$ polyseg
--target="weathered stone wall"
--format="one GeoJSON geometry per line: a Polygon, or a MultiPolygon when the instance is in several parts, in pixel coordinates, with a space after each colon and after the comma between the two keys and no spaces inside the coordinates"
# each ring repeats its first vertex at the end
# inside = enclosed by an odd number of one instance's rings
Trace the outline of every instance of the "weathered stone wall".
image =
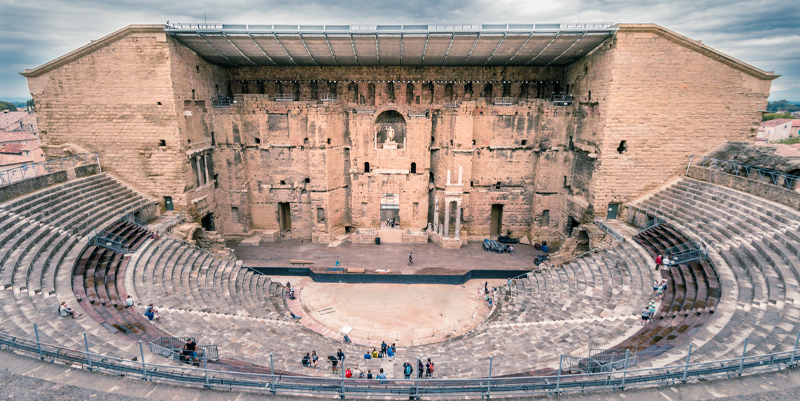
{"type": "Polygon", "coordinates": [[[738,190],[749,194],[763,198],[800,210],[800,192],[797,190],[792,190],[745,177],[728,174],[702,167],[692,166],[688,168],[688,176],[697,180],[704,181],[738,190]]]}
{"type": "Polygon", "coordinates": [[[66,182],[68,175],[66,171],[60,171],[23,180],[1,187],[0,188],[0,202],[4,202],[14,198],[22,196],[56,184],[66,182]]]}
{"type": "Polygon", "coordinates": [[[725,141],[749,141],[754,138],[760,118],[759,113],[766,105],[771,80],[768,76],[756,77],[731,61],[688,39],[652,25],[620,25],[620,29],[612,40],[568,68],[566,81],[574,85],[578,108],[585,109],[583,113],[597,113],[580,127],[576,134],[582,147],[596,146],[599,157],[588,188],[589,200],[597,215],[605,215],[606,206],[612,202],[625,203],[659,186],[685,168],[688,155],[705,153],[725,141]]]}

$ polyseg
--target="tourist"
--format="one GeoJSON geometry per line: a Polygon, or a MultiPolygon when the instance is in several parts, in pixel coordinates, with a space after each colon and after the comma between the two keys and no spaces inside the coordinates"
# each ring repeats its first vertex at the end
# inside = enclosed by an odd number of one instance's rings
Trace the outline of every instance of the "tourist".
{"type": "Polygon", "coordinates": [[[366,378],[369,379],[373,379],[373,374],[372,374],[370,369],[369,368],[367,374],[366,378]]]}
{"type": "Polygon", "coordinates": [[[668,257],[664,257],[662,260],[662,263],[665,268],[669,268],[671,262],[669,258],[668,257]]]}
{"type": "Polygon", "coordinates": [[[422,378],[424,370],[422,361],[418,359],[418,371],[417,369],[418,374],[418,378],[422,378]]]}
{"type": "Polygon", "coordinates": [[[314,366],[315,369],[318,369],[318,355],[317,355],[315,350],[313,350],[311,356],[312,362],[314,366]]]}
{"type": "Polygon", "coordinates": [[[656,292],[655,297],[657,301],[660,301],[663,295],[663,290],[661,285],[659,285],[656,292]]]}
{"type": "Polygon", "coordinates": [[[328,358],[329,362],[331,363],[332,371],[334,374],[338,372],[337,366],[339,361],[335,356],[331,355],[328,358]]]}
{"type": "Polygon", "coordinates": [[[659,281],[654,281],[653,288],[653,294],[655,295],[658,289],[661,285],[661,282],[659,281]]]}
{"type": "Polygon", "coordinates": [[[648,308],[644,308],[641,314],[641,318],[642,320],[641,324],[642,326],[646,325],[648,321],[650,318],[649,310],[648,308]]]}
{"type": "Polygon", "coordinates": [[[68,316],[73,318],[73,319],[77,317],[78,316],[82,316],[82,314],[78,314],[76,315],[75,311],[67,306],[67,302],[65,301],[63,302],[62,302],[59,308],[59,313],[62,317],[66,317],[68,316]]]}
{"type": "Polygon", "coordinates": [[[146,308],[144,316],[146,316],[150,321],[155,320],[159,322],[160,322],[160,314],[158,314],[157,308],[156,310],[151,302],[146,308]]]}
{"type": "Polygon", "coordinates": [[[297,315],[296,315],[292,312],[290,310],[290,314],[292,318],[297,319],[301,319],[301,317],[297,315]]]}
{"type": "Polygon", "coordinates": [[[337,355],[337,359],[342,362],[343,365],[345,359],[345,355],[342,351],[341,349],[338,349],[337,355]]]}
{"type": "Polygon", "coordinates": [[[382,340],[381,346],[381,350],[379,354],[379,357],[382,358],[386,355],[387,344],[383,341],[382,340]]]}
{"type": "Polygon", "coordinates": [[[357,365],[353,371],[353,376],[357,378],[361,379],[365,378],[365,373],[358,368],[358,366],[357,365]]]}
{"type": "Polygon", "coordinates": [[[374,347],[371,354],[371,358],[379,358],[379,354],[377,350],[374,347]]]}
{"type": "Polygon", "coordinates": [[[513,253],[513,245],[509,245],[509,251],[507,252],[512,253],[513,253]]]}
{"type": "Polygon", "coordinates": [[[345,377],[348,378],[352,378],[353,374],[349,367],[347,368],[345,368],[345,377]]]}
{"type": "Polygon", "coordinates": [[[311,365],[311,358],[309,354],[307,353],[302,359],[302,365],[305,367],[310,367],[311,365]]]}
{"type": "Polygon", "coordinates": [[[188,361],[190,358],[195,366],[199,366],[199,360],[197,357],[197,345],[193,338],[189,338],[189,339],[184,345],[183,350],[183,354],[188,361]]]}
{"type": "Polygon", "coordinates": [[[413,264],[413,260],[412,255],[413,252],[412,252],[410,253],[409,254],[409,265],[413,264]]]}
{"type": "Polygon", "coordinates": [[[660,266],[661,268],[662,260],[662,255],[658,255],[655,260],[655,265],[656,263],[655,270],[659,270],[660,266]]]}
{"type": "Polygon", "coordinates": [[[431,377],[433,376],[434,368],[434,364],[431,360],[431,358],[429,358],[427,359],[426,370],[426,377],[431,377]]]}
{"type": "Polygon", "coordinates": [[[128,307],[134,306],[135,304],[135,302],[131,295],[127,295],[125,302],[125,306],[128,307]]]}
{"type": "Polygon", "coordinates": [[[394,343],[392,343],[391,348],[392,351],[395,355],[396,353],[396,344],[394,343]]]}
{"type": "Polygon", "coordinates": [[[390,361],[391,361],[391,358],[395,355],[394,351],[392,347],[387,347],[387,355],[390,361]]]}
{"type": "Polygon", "coordinates": [[[340,267],[340,263],[337,255],[337,259],[335,263],[335,268],[339,268],[340,267]]]}
{"type": "Polygon", "coordinates": [[[484,293],[487,294],[489,293],[488,286],[488,281],[485,282],[484,293]]]}
{"type": "Polygon", "coordinates": [[[386,375],[384,373],[383,367],[382,369],[381,367],[379,372],[380,372],[377,377],[380,381],[380,383],[385,384],[386,382],[385,380],[387,379],[386,375]]]}
{"type": "Polygon", "coordinates": [[[407,362],[403,364],[403,366],[404,376],[406,380],[410,379],[412,372],[413,374],[413,369],[411,364],[408,362],[407,362]]]}

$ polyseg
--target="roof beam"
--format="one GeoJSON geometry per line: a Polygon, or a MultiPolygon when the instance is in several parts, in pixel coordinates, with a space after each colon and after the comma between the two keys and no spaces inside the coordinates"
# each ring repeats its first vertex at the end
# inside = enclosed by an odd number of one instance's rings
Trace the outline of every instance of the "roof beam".
{"type": "Polygon", "coordinates": [[[529,65],[535,60],[549,48],[549,47],[558,37],[560,33],[561,32],[557,32],[556,34],[546,46],[533,58],[525,65],[529,65]]]}
{"type": "Polygon", "coordinates": [[[306,50],[307,51],[314,62],[315,66],[319,66],[319,63],[318,63],[309,49],[303,38],[303,33],[299,34],[299,35],[301,42],[306,50]]]}
{"type": "Polygon", "coordinates": [[[274,38],[279,45],[286,54],[289,59],[295,64],[293,65],[299,66],[299,65],[292,57],[288,52],[275,33],[272,34],[274,38]]]}
{"type": "Polygon", "coordinates": [[[529,36],[523,44],[512,56],[504,65],[508,65],[518,54],[521,50],[525,47],[532,37],[533,33],[530,33],[529,36]]]}
{"type": "Polygon", "coordinates": [[[197,33],[198,37],[199,37],[211,48],[215,50],[218,54],[224,58],[229,62],[234,65],[239,65],[228,58],[215,47],[204,38],[203,35],[198,32],[197,33]]]}
{"type": "Polygon", "coordinates": [[[565,54],[581,40],[586,34],[586,32],[582,32],[584,33],[571,45],[566,49],[558,56],[545,65],[548,66],[552,64],[561,57],[565,54]]]}
{"type": "Polygon", "coordinates": [[[485,61],[483,65],[485,66],[491,59],[500,47],[504,41],[507,35],[507,33],[504,33],[503,38],[499,42],[494,50],[487,60],[485,61]]]}
{"type": "Polygon", "coordinates": [[[324,35],[325,41],[328,46],[331,53],[337,66],[341,66],[340,65],[333,49],[328,39],[328,35],[326,32],[324,35]]]}
{"type": "Polygon", "coordinates": [[[277,66],[277,62],[276,64],[274,61],[254,39],[252,36],[252,34],[248,33],[248,36],[251,40],[256,46],[270,62],[277,66]]]}
{"type": "Polygon", "coordinates": [[[240,54],[252,64],[254,65],[258,65],[254,62],[237,47],[229,38],[226,33],[222,32],[223,36],[240,54]]]}
{"type": "Polygon", "coordinates": [[[358,58],[357,52],[355,47],[352,33],[349,34],[349,35],[351,42],[351,44],[356,62],[357,65],[360,65],[360,61],[359,63],[358,58]]]}
{"type": "Polygon", "coordinates": [[[378,61],[378,65],[380,65],[380,53],[378,41],[378,36],[376,32],[375,36],[376,54],[378,61]]]}
{"type": "Polygon", "coordinates": [[[456,35],[455,34],[452,34],[450,44],[448,45],[448,49],[447,49],[441,65],[445,65],[444,64],[446,61],[448,56],[454,40],[456,35]]]}
{"type": "Polygon", "coordinates": [[[471,55],[476,47],[481,37],[480,32],[479,32],[477,37],[465,60],[464,59],[464,64],[466,64],[471,56],[471,55]]]}

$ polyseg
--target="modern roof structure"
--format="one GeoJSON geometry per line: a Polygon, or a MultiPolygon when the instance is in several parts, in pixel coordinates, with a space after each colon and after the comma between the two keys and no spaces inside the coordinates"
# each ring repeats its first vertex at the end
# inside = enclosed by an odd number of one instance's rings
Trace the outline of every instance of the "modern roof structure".
{"type": "Polygon", "coordinates": [[[212,63],[228,66],[532,66],[567,65],[584,56],[612,35],[618,28],[612,23],[562,24],[367,25],[245,25],[168,23],[165,30],[212,63]]]}

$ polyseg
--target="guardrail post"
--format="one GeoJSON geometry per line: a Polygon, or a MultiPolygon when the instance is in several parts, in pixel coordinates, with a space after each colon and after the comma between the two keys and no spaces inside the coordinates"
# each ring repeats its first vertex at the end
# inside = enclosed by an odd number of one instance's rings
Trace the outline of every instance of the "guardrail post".
{"type": "Polygon", "coordinates": [[[209,388],[209,382],[207,366],[207,350],[204,349],[203,351],[204,359],[205,382],[206,388],[209,388]]]}
{"type": "MultiPolygon", "coordinates": [[[[624,389],[625,382],[627,373],[629,351],[627,348],[626,351],[624,363],[623,377],[622,379],[621,388],[624,389]]],[[[612,356],[613,358],[613,353],[612,356]]],[[[613,369],[613,364],[612,367],[613,369]]]]}
{"type": "Polygon", "coordinates": [[[488,381],[487,390],[487,397],[485,398],[489,399],[491,394],[491,384],[492,372],[493,360],[493,356],[490,356],[489,371],[488,381]]]}
{"type": "Polygon", "coordinates": [[[345,377],[344,373],[345,369],[344,363],[344,359],[342,359],[340,364],[341,382],[341,390],[340,398],[344,399],[345,397],[345,377]]]}
{"type": "Polygon", "coordinates": [[[43,360],[43,358],[41,346],[38,329],[37,325],[38,324],[34,322],[33,326],[34,326],[35,335],[37,344],[38,352],[38,353],[40,360],[43,360]]]}
{"type": "Polygon", "coordinates": [[[740,367],[738,375],[739,375],[740,377],[743,372],[743,366],[746,350],[747,352],[748,339],[750,338],[745,338],[743,352],[742,351],[742,356],[740,362],[740,367]]]}
{"type": "Polygon", "coordinates": [[[272,376],[271,381],[272,393],[275,394],[277,393],[276,389],[276,385],[274,367],[273,355],[271,352],[270,357],[270,371],[272,376]]]}
{"type": "Polygon", "coordinates": [[[95,152],[96,162],[97,160],[98,172],[101,173],[102,173],[102,169],[100,163],[99,157],[99,153],[95,152]]]}
{"type": "Polygon", "coordinates": [[[147,376],[146,367],[143,350],[141,341],[138,341],[139,346],[140,350],[140,356],[142,360],[142,364],[143,380],[147,380],[147,376]]]}
{"type": "Polygon", "coordinates": [[[84,332],[83,335],[85,344],[87,360],[89,367],[89,371],[93,370],[92,362],[90,357],[90,353],[88,341],[86,332],[84,332]]]}
{"type": "Polygon", "coordinates": [[[562,367],[563,354],[560,354],[559,361],[559,368],[558,372],[557,381],[556,393],[558,393],[560,389],[560,382],[562,367]]]}
{"type": "Polygon", "coordinates": [[[800,342],[800,331],[798,331],[798,332],[793,350],[790,364],[794,364],[796,352],[798,347],[798,343],[800,342]]]}
{"type": "Polygon", "coordinates": [[[685,364],[684,374],[682,380],[685,384],[686,380],[687,382],[689,364],[690,362],[690,358],[693,345],[693,344],[690,343],[688,352],[685,364]]]}

